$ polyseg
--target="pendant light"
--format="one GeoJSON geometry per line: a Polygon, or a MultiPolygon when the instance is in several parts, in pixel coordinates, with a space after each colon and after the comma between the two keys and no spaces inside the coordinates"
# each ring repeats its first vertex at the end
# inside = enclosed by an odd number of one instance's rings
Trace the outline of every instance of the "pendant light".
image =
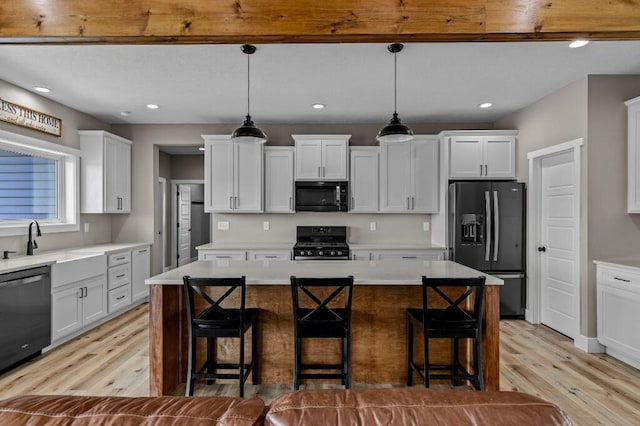
{"type": "Polygon", "coordinates": [[[250,111],[250,55],[256,52],[256,47],[252,45],[246,44],[241,46],[242,52],[247,55],[247,115],[242,125],[234,130],[231,136],[232,140],[240,142],[259,143],[265,143],[267,138],[266,134],[262,130],[255,126],[251,118],[250,111]]]}
{"type": "Polygon", "coordinates": [[[388,51],[394,54],[394,112],[392,117],[388,124],[383,127],[377,134],[376,139],[380,142],[405,142],[413,139],[413,132],[410,127],[402,123],[398,116],[396,109],[397,99],[397,53],[402,51],[404,44],[394,43],[387,46],[388,51]]]}

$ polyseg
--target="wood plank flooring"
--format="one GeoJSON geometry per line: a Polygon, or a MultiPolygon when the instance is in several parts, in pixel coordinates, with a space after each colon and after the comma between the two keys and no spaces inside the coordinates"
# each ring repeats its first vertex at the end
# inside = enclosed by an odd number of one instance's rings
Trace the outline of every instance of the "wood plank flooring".
{"type": "MultiPolygon", "coordinates": [[[[587,354],[573,347],[573,341],[543,326],[529,324],[523,321],[501,321],[501,390],[515,390],[535,395],[555,403],[569,415],[576,425],[640,425],[640,371],[604,354],[587,354]]],[[[121,316],[23,365],[0,376],[0,398],[26,394],[106,395],[123,396],[146,396],[148,392],[148,304],[143,304],[121,316]]],[[[259,396],[268,403],[280,394],[292,390],[288,385],[254,385],[246,384],[246,397],[259,396]]],[[[196,386],[196,395],[237,395],[237,385],[203,385],[196,386]]],[[[403,386],[400,384],[389,384],[376,387],[403,386]]],[[[309,387],[336,387],[332,385],[314,385],[309,387]]]]}

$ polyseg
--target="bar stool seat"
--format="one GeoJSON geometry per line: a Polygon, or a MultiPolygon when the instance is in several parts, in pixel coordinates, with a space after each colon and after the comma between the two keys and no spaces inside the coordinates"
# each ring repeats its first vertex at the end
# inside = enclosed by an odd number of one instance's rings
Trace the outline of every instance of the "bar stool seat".
{"type": "Polygon", "coordinates": [[[350,351],[351,313],[353,277],[331,278],[299,278],[291,275],[291,285],[293,305],[294,331],[294,373],[293,386],[295,390],[299,389],[300,379],[340,379],[342,384],[347,388],[351,388],[351,361],[350,351]],[[341,359],[339,364],[302,363],[302,340],[310,338],[341,338],[341,359]],[[309,370],[337,370],[337,372],[306,372],[309,370]]]}
{"type": "Polygon", "coordinates": [[[422,379],[425,387],[429,387],[431,379],[451,380],[454,385],[458,385],[460,381],[470,381],[477,390],[484,390],[481,356],[482,315],[485,281],[485,277],[469,278],[429,278],[422,276],[422,288],[423,308],[407,308],[407,386],[413,385],[413,374],[417,373],[422,379]],[[450,364],[434,364],[430,362],[429,339],[452,339],[452,355],[450,364]],[[473,362],[472,373],[460,362],[460,339],[471,339],[473,362]],[[414,332],[416,328],[422,332],[424,357],[422,366],[414,362],[414,332]],[[432,373],[432,371],[444,371],[449,373],[432,373]],[[434,300],[430,302],[430,292],[434,300]]]}
{"type": "Polygon", "coordinates": [[[244,384],[250,373],[254,385],[258,383],[257,374],[257,321],[259,314],[259,308],[245,308],[245,296],[246,288],[245,277],[233,278],[194,278],[184,275],[183,280],[187,305],[187,311],[189,323],[189,346],[186,396],[193,396],[195,381],[201,379],[206,379],[210,385],[216,379],[238,379],[240,388],[239,396],[244,397],[244,384]],[[217,338],[239,338],[239,361],[235,363],[219,363],[216,359],[215,350],[217,338]],[[197,368],[196,359],[197,348],[196,343],[197,338],[205,338],[207,343],[206,359],[200,368],[197,368]],[[251,327],[251,362],[245,362],[245,334],[251,327]],[[223,306],[223,302],[237,290],[240,292],[238,307],[231,307],[223,306]],[[218,288],[223,294],[219,297],[214,299],[203,290],[207,288],[218,288]],[[196,294],[204,307],[200,311],[196,310],[196,294]],[[236,370],[230,373],[217,372],[220,370],[236,370]]]}

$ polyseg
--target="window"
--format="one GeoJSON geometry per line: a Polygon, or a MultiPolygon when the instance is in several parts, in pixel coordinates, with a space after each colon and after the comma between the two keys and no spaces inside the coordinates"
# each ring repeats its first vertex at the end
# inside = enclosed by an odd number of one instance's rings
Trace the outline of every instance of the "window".
{"type": "Polygon", "coordinates": [[[75,231],[79,229],[78,214],[78,180],[79,150],[0,130],[0,235],[22,235],[24,228],[31,220],[38,220],[45,232],[75,231]]]}

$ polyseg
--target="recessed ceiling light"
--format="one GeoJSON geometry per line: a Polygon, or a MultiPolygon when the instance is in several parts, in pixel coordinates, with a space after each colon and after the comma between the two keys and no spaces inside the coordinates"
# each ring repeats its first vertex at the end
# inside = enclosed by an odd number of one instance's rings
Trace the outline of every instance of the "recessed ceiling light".
{"type": "Polygon", "coordinates": [[[132,113],[129,111],[121,111],[119,114],[122,116],[128,116],[132,113]]]}
{"type": "Polygon", "coordinates": [[[319,103],[316,103],[312,104],[312,106],[314,109],[322,109],[326,107],[326,105],[324,104],[319,103]]]}
{"type": "Polygon", "coordinates": [[[578,39],[579,40],[575,40],[569,44],[569,47],[572,48],[577,48],[582,47],[588,44],[589,42],[588,40],[578,39]]]}
{"type": "Polygon", "coordinates": [[[206,148],[202,147],[197,148],[200,150],[198,151],[205,151],[205,149],[206,148]]]}
{"type": "Polygon", "coordinates": [[[478,108],[483,108],[483,109],[492,107],[493,105],[493,104],[489,102],[484,102],[486,103],[482,103],[478,105],[480,107],[478,108]]]}
{"type": "Polygon", "coordinates": [[[42,93],[50,93],[51,91],[51,89],[45,87],[39,86],[35,86],[34,89],[35,90],[42,93]]]}
{"type": "Polygon", "coordinates": [[[158,105],[154,104],[147,104],[146,107],[150,109],[158,109],[159,107],[158,105]]]}

